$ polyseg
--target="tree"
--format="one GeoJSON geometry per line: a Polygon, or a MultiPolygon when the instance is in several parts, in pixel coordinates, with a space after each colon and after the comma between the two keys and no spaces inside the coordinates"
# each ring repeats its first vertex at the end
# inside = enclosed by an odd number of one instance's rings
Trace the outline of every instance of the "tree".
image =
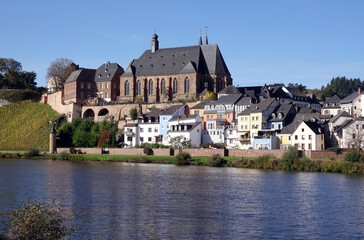
{"type": "Polygon", "coordinates": [[[175,137],[170,139],[170,144],[172,147],[172,148],[176,150],[176,149],[180,152],[182,152],[182,149],[186,148],[190,148],[191,146],[191,140],[182,140],[185,138],[182,136],[177,136],[175,137]]]}
{"type": "Polygon", "coordinates": [[[131,110],[130,108],[130,116],[132,119],[133,120],[137,119],[137,117],[138,113],[136,108],[132,108],[131,110]]]}
{"type": "Polygon", "coordinates": [[[70,229],[66,227],[65,222],[66,219],[60,213],[60,209],[55,203],[49,204],[37,201],[30,201],[25,203],[17,209],[13,211],[12,216],[12,220],[10,229],[9,234],[9,239],[40,239],[49,240],[62,239],[71,233],[70,229]]]}
{"type": "Polygon", "coordinates": [[[98,147],[102,147],[106,145],[104,144],[107,143],[110,139],[110,135],[108,131],[107,130],[106,128],[101,135],[98,142],[98,147]]]}
{"type": "Polygon", "coordinates": [[[216,97],[215,93],[211,91],[209,91],[205,94],[205,98],[208,99],[215,99],[216,97]]]}
{"type": "Polygon", "coordinates": [[[65,82],[72,72],[78,69],[78,67],[71,59],[65,58],[58,58],[51,62],[51,63],[47,70],[47,78],[49,79],[53,77],[55,81],[56,87],[58,89],[62,88],[65,82]]]}
{"type": "Polygon", "coordinates": [[[13,59],[9,58],[10,59],[4,58],[0,58],[0,88],[17,89],[22,89],[35,88],[37,83],[35,82],[36,78],[36,73],[32,71],[33,72],[22,71],[22,67],[21,63],[18,62],[13,59]]]}

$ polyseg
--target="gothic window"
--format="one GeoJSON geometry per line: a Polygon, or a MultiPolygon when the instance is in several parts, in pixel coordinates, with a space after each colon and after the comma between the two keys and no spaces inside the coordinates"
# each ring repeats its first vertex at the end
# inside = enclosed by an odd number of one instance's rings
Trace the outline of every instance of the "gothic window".
{"type": "Polygon", "coordinates": [[[166,83],[164,79],[162,79],[161,82],[161,94],[166,94],[166,83]]]}
{"type": "Polygon", "coordinates": [[[142,93],[142,89],[140,80],[138,80],[137,83],[137,95],[141,95],[142,93]]]}
{"type": "Polygon", "coordinates": [[[189,88],[190,87],[189,83],[190,85],[188,77],[186,77],[184,83],[184,91],[185,93],[189,93],[189,88]]]}
{"type": "Polygon", "coordinates": [[[152,95],[153,93],[153,81],[151,78],[149,81],[149,95],[152,95]]]}
{"type": "Polygon", "coordinates": [[[173,93],[178,93],[178,80],[175,78],[173,81],[173,93]]]}
{"type": "Polygon", "coordinates": [[[128,96],[129,94],[129,83],[127,80],[125,83],[125,96],[128,96]]]}

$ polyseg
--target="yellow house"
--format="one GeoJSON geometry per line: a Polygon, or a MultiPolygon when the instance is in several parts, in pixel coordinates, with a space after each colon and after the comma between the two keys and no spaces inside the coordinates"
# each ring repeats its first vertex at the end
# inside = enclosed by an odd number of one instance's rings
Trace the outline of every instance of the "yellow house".
{"type": "Polygon", "coordinates": [[[250,135],[251,123],[251,119],[250,115],[251,109],[248,108],[238,115],[238,119],[237,117],[238,123],[238,140],[239,142],[238,147],[241,149],[247,149],[250,147],[251,147],[250,135]]]}
{"type": "Polygon", "coordinates": [[[292,123],[286,126],[282,129],[280,133],[277,134],[278,140],[278,148],[284,150],[286,150],[290,147],[288,146],[292,146],[292,135],[293,133],[296,129],[298,125],[297,121],[292,123]]]}

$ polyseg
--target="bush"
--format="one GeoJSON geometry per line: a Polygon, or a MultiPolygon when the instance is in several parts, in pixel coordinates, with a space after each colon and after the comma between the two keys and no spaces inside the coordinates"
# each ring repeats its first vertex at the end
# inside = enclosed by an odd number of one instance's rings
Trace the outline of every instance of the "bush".
{"type": "Polygon", "coordinates": [[[24,203],[17,209],[12,211],[12,220],[10,229],[8,234],[10,239],[41,239],[48,240],[61,239],[70,234],[71,230],[65,226],[65,218],[60,214],[60,210],[55,203],[49,204],[37,201],[31,201],[24,203]]]}
{"type": "Polygon", "coordinates": [[[145,147],[143,151],[145,153],[143,154],[149,155],[153,155],[153,151],[152,148],[148,147],[145,147]]]}
{"type": "Polygon", "coordinates": [[[326,149],[329,151],[331,151],[336,153],[337,154],[341,154],[343,151],[343,149],[339,147],[331,147],[326,149]]]}
{"type": "Polygon", "coordinates": [[[299,156],[299,152],[298,151],[295,147],[291,146],[288,150],[285,151],[282,157],[282,163],[283,163],[286,170],[293,170],[294,162],[299,156]]]}
{"type": "Polygon", "coordinates": [[[71,154],[76,154],[79,152],[73,147],[72,146],[69,150],[71,154]]]}
{"type": "Polygon", "coordinates": [[[227,160],[226,160],[219,154],[214,154],[208,161],[208,165],[214,167],[222,167],[227,164],[227,160]]]}
{"type": "Polygon", "coordinates": [[[191,162],[191,155],[189,153],[185,152],[180,152],[176,157],[175,164],[178,165],[189,165],[191,162]]]}
{"type": "Polygon", "coordinates": [[[29,150],[28,152],[24,153],[24,157],[27,158],[31,158],[35,156],[40,156],[40,152],[39,149],[34,148],[34,149],[29,150]]]}
{"type": "Polygon", "coordinates": [[[353,149],[353,150],[349,152],[349,153],[345,155],[345,161],[353,162],[357,162],[359,161],[361,156],[360,157],[360,153],[357,150],[353,149]]]}

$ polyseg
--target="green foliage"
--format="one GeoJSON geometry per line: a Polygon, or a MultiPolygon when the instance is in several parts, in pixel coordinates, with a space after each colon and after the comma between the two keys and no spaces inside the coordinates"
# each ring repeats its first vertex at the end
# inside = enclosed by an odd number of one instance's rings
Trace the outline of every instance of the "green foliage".
{"type": "Polygon", "coordinates": [[[66,227],[65,222],[66,218],[61,215],[59,207],[54,203],[50,204],[37,201],[31,201],[24,203],[17,209],[13,210],[12,215],[12,219],[11,226],[9,232],[9,239],[38,239],[49,240],[62,239],[71,233],[70,229],[66,227]]]}
{"type": "Polygon", "coordinates": [[[178,150],[180,152],[185,148],[190,148],[191,146],[191,140],[182,140],[185,139],[181,136],[178,136],[170,139],[170,143],[171,147],[175,150],[178,150]]]}
{"type": "Polygon", "coordinates": [[[176,157],[175,164],[178,165],[190,165],[191,163],[191,155],[187,152],[179,152],[177,156],[176,157]]]}
{"type": "Polygon", "coordinates": [[[336,77],[331,80],[329,84],[326,85],[326,87],[322,86],[321,91],[322,98],[323,97],[331,97],[335,95],[335,94],[339,96],[341,98],[343,98],[347,96],[355,91],[357,91],[359,87],[363,89],[364,89],[364,82],[363,82],[358,78],[351,79],[353,78],[348,79],[345,77],[336,77]]]}
{"type": "Polygon", "coordinates": [[[36,80],[36,73],[34,72],[30,72],[22,71],[22,67],[21,63],[18,62],[13,59],[1,58],[0,59],[0,89],[24,89],[35,88],[37,84],[35,80],[36,80]]]}
{"type": "Polygon", "coordinates": [[[298,83],[292,84],[294,83],[289,83],[287,86],[287,88],[290,92],[295,93],[307,93],[307,87],[301,84],[296,84],[298,83]]]}
{"type": "Polygon", "coordinates": [[[27,100],[39,101],[43,92],[35,90],[30,89],[26,89],[24,90],[1,90],[0,93],[0,99],[3,99],[12,102],[18,102],[22,101],[27,100]]]}
{"type": "Polygon", "coordinates": [[[133,120],[137,119],[138,113],[136,108],[132,108],[131,110],[130,108],[130,116],[132,119],[133,120]]]}
{"type": "Polygon", "coordinates": [[[339,147],[331,147],[326,149],[329,151],[331,151],[336,153],[337,154],[341,154],[343,151],[343,149],[339,147]]]}
{"type": "Polygon", "coordinates": [[[353,149],[354,150],[352,150],[348,153],[345,155],[345,161],[353,162],[357,162],[359,161],[361,157],[359,152],[358,151],[353,149]]]}
{"type": "Polygon", "coordinates": [[[24,154],[24,156],[25,158],[29,159],[35,156],[40,156],[40,152],[39,149],[34,148],[30,150],[24,154]]]}
{"type": "Polygon", "coordinates": [[[219,154],[214,154],[208,161],[208,165],[214,167],[222,167],[226,165],[227,164],[227,160],[226,160],[219,154]]]}
{"type": "Polygon", "coordinates": [[[293,170],[294,161],[299,157],[299,153],[297,149],[295,147],[291,146],[287,151],[285,151],[283,155],[281,160],[284,165],[286,170],[293,170]]]}
{"type": "Polygon", "coordinates": [[[140,105],[144,102],[143,101],[142,97],[138,96],[135,98],[135,102],[140,105]]]}
{"type": "Polygon", "coordinates": [[[210,91],[209,91],[205,94],[205,98],[208,99],[213,99],[211,100],[216,99],[216,96],[214,92],[210,91]]]}
{"type": "Polygon", "coordinates": [[[0,149],[6,149],[10,150],[40,148],[44,150],[49,150],[49,134],[50,126],[49,121],[57,114],[49,105],[27,101],[4,107],[0,107],[0,149]]]}
{"type": "Polygon", "coordinates": [[[143,151],[145,153],[143,154],[149,155],[153,155],[153,151],[152,148],[148,147],[145,147],[143,151]]]}

